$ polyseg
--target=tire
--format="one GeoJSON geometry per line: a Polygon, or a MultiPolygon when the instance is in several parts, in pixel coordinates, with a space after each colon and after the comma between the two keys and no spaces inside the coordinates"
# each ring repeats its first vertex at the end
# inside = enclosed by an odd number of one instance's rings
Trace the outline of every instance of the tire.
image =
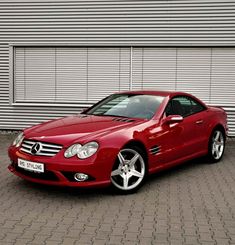
{"type": "Polygon", "coordinates": [[[146,161],[143,154],[142,150],[137,147],[133,146],[134,147],[124,148],[118,152],[117,158],[114,165],[110,176],[112,185],[115,190],[122,194],[128,194],[136,192],[143,184],[146,178],[147,172],[147,168],[146,161]]]}
{"type": "Polygon", "coordinates": [[[210,162],[213,163],[219,162],[222,158],[224,153],[225,145],[225,135],[223,131],[221,129],[217,128],[218,129],[214,129],[210,137],[208,149],[208,157],[210,162]]]}

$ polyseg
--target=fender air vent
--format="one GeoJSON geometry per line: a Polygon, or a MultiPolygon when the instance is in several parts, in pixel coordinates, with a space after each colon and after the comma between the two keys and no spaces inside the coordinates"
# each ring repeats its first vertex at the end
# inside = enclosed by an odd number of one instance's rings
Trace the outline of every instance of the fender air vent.
{"type": "Polygon", "coordinates": [[[156,145],[152,146],[149,150],[150,154],[155,155],[158,153],[159,153],[160,149],[160,147],[156,145]]]}

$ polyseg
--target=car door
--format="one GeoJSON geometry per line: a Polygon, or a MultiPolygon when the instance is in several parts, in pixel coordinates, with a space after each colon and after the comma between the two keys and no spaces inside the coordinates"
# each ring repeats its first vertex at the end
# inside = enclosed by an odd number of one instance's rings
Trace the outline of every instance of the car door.
{"type": "Polygon", "coordinates": [[[196,154],[204,150],[205,148],[205,134],[204,134],[206,122],[205,120],[206,116],[206,108],[197,101],[192,98],[188,96],[177,96],[172,99],[173,104],[179,103],[181,107],[180,115],[182,115],[184,119],[182,123],[182,131],[179,137],[181,137],[183,141],[182,145],[179,148],[179,156],[184,157],[196,154]]]}
{"type": "Polygon", "coordinates": [[[165,117],[172,115],[181,115],[182,110],[180,102],[172,100],[170,100],[165,110],[162,118],[159,127],[153,127],[150,131],[151,136],[149,139],[150,149],[150,153],[153,160],[156,164],[164,164],[169,163],[180,158],[182,154],[182,150],[184,143],[184,139],[182,136],[185,130],[184,121],[172,124],[164,123],[165,117]]]}
{"type": "Polygon", "coordinates": [[[159,163],[168,163],[197,153],[205,149],[205,138],[204,133],[205,123],[204,119],[207,112],[205,107],[190,97],[186,96],[176,96],[170,100],[164,112],[163,118],[161,119],[163,123],[165,117],[172,115],[179,115],[183,117],[183,121],[171,124],[167,124],[161,123],[160,127],[151,130],[151,140],[150,145],[152,145],[152,150],[150,147],[150,152],[156,151],[158,152],[155,157],[154,162],[159,163]]]}

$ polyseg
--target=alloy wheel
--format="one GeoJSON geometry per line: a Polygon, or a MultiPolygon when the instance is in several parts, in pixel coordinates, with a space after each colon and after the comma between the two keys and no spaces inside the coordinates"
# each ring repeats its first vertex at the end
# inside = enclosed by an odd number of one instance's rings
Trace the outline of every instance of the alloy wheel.
{"type": "Polygon", "coordinates": [[[145,164],[144,160],[140,153],[133,149],[122,149],[118,154],[117,158],[117,162],[114,167],[114,168],[111,173],[111,181],[115,187],[121,190],[125,191],[132,190],[138,187],[142,182],[145,176],[145,170],[146,172],[145,164]]]}
{"type": "Polygon", "coordinates": [[[224,141],[224,137],[223,133],[219,130],[215,130],[212,138],[211,145],[212,143],[211,148],[211,153],[213,157],[215,160],[219,160],[222,157],[224,149],[225,142],[224,141]]]}

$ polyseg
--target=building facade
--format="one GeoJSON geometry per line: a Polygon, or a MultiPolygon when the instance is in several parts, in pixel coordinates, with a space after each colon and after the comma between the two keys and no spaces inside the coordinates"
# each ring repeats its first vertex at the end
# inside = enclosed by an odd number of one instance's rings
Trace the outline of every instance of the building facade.
{"type": "Polygon", "coordinates": [[[110,93],[125,90],[151,89],[162,90],[177,90],[191,93],[212,105],[222,106],[228,112],[229,128],[229,136],[235,136],[235,1],[229,0],[163,0],[159,1],[141,0],[117,0],[113,1],[89,0],[85,1],[77,0],[0,0],[0,129],[19,129],[48,120],[80,112],[82,108],[87,107],[110,93]]]}

